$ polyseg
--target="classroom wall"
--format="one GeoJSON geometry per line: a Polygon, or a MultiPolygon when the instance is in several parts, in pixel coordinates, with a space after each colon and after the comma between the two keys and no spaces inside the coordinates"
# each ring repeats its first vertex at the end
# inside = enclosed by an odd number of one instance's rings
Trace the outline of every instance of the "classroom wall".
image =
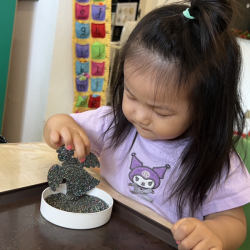
{"type": "Polygon", "coordinates": [[[1,36],[0,43],[0,95],[0,134],[2,133],[2,129],[5,107],[5,102],[7,90],[7,85],[9,73],[9,70],[11,54],[12,42],[14,25],[17,1],[18,0],[9,0],[8,2],[6,1],[0,1],[0,23],[5,25],[0,25],[0,32],[1,36]]]}
{"type": "Polygon", "coordinates": [[[53,54],[55,33],[57,22],[57,17],[59,0],[42,0],[37,2],[29,1],[19,1],[17,8],[14,33],[11,61],[7,94],[5,114],[3,126],[3,135],[11,142],[33,142],[42,140],[42,132],[47,103],[50,79],[52,59],[53,54]]]}
{"type": "Polygon", "coordinates": [[[149,12],[155,8],[161,6],[165,4],[171,4],[172,2],[176,2],[176,0],[141,0],[139,5],[140,17],[136,20],[139,20],[149,12]]]}
{"type": "Polygon", "coordinates": [[[47,120],[51,116],[55,114],[62,113],[71,113],[73,109],[74,96],[73,69],[73,59],[72,36],[72,0],[60,0],[58,12],[57,26],[56,28],[54,46],[51,69],[50,83],[49,86],[48,99],[46,107],[45,120],[47,120]]]}
{"type": "Polygon", "coordinates": [[[242,39],[238,39],[239,44],[240,44],[242,55],[243,55],[242,60],[242,77],[241,82],[242,98],[244,106],[244,111],[250,110],[250,40],[242,39]]]}
{"type": "MultiPolygon", "coordinates": [[[[5,118],[3,132],[4,136],[11,142],[37,142],[43,139],[42,133],[44,121],[54,114],[61,113],[71,113],[73,106],[73,98],[72,55],[72,4],[71,0],[41,0],[37,2],[19,1],[18,4],[14,36],[13,51],[11,62],[10,75],[5,118]]],[[[243,71],[242,86],[243,98],[245,105],[245,110],[250,108],[250,41],[239,39],[243,52],[243,71]]]]}

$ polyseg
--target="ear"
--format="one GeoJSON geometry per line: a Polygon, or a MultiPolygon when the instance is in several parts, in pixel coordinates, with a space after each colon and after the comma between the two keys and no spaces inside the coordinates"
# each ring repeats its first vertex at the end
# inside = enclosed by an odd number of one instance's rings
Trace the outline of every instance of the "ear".
{"type": "Polygon", "coordinates": [[[143,164],[135,155],[137,154],[133,153],[131,154],[132,158],[130,168],[131,169],[135,169],[137,167],[143,166],[143,164]]]}
{"type": "Polygon", "coordinates": [[[156,167],[152,169],[156,172],[160,179],[163,179],[164,176],[168,168],[169,170],[171,168],[170,165],[167,164],[166,166],[162,167],[156,167]]]}

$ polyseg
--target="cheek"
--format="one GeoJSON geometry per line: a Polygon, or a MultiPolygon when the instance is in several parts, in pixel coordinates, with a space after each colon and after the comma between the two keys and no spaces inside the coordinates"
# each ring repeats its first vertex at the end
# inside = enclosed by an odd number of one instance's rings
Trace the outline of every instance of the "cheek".
{"type": "Polygon", "coordinates": [[[184,116],[177,118],[179,119],[174,120],[172,124],[173,130],[173,131],[176,135],[177,136],[178,136],[185,132],[190,126],[190,120],[188,115],[182,115],[184,116]]]}
{"type": "Polygon", "coordinates": [[[190,127],[191,123],[191,118],[192,120],[190,110],[187,109],[185,113],[183,113],[182,117],[180,119],[180,124],[182,124],[182,126],[181,126],[183,130],[186,130],[190,127]]]}
{"type": "Polygon", "coordinates": [[[132,111],[132,107],[127,99],[125,95],[123,95],[122,109],[125,116],[129,121],[130,116],[129,118],[130,114],[131,116],[132,111]]]}

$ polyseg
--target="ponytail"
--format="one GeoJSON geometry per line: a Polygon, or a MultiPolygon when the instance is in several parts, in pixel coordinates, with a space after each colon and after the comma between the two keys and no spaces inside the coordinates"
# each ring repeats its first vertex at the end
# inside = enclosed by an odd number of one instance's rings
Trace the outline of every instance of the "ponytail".
{"type": "Polygon", "coordinates": [[[224,31],[228,28],[233,16],[233,7],[231,2],[226,0],[215,1],[213,0],[208,1],[200,0],[190,0],[191,5],[189,9],[190,14],[195,17],[195,20],[192,22],[193,26],[191,30],[192,35],[199,41],[200,48],[202,53],[206,55],[213,49],[215,53],[218,46],[219,38],[224,31]]]}

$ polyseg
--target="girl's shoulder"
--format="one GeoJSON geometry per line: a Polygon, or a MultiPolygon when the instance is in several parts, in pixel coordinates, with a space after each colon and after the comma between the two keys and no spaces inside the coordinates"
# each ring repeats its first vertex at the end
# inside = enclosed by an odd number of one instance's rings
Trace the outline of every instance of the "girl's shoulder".
{"type": "Polygon", "coordinates": [[[224,164],[220,177],[218,186],[222,187],[226,185],[229,186],[236,186],[238,185],[237,181],[244,182],[250,184],[250,175],[241,157],[235,152],[231,152],[229,157],[229,166],[228,163],[226,163],[224,164]]]}
{"type": "Polygon", "coordinates": [[[230,164],[229,171],[227,171],[228,167],[225,165],[224,169],[223,169],[219,183],[215,184],[208,193],[207,197],[203,205],[203,215],[207,215],[209,214],[226,210],[245,205],[250,202],[250,196],[248,195],[250,191],[250,175],[244,163],[237,153],[233,152],[230,155],[230,164]]]}
{"type": "Polygon", "coordinates": [[[73,113],[69,115],[72,117],[72,118],[80,123],[83,121],[90,120],[99,120],[99,118],[105,118],[101,120],[103,121],[106,119],[111,120],[113,116],[113,108],[109,106],[103,106],[99,108],[94,110],[90,110],[79,113],[73,113]]]}
{"type": "Polygon", "coordinates": [[[113,114],[113,107],[109,106],[102,106],[96,109],[90,110],[88,110],[83,112],[77,113],[73,113],[69,115],[71,116],[78,116],[80,117],[93,116],[93,115],[98,117],[104,115],[113,114]]]}
{"type": "Polygon", "coordinates": [[[245,165],[243,160],[238,153],[234,152],[233,151],[230,155],[230,165],[228,175],[227,172],[226,174],[224,169],[224,173],[224,179],[231,178],[236,178],[236,176],[242,176],[243,179],[245,177],[243,176],[249,177],[249,173],[245,165]]]}
{"type": "Polygon", "coordinates": [[[101,134],[105,131],[106,131],[110,124],[113,118],[113,108],[108,106],[103,106],[99,108],[98,109],[86,111],[81,113],[74,113],[69,115],[76,121],[76,123],[79,125],[86,131],[86,133],[91,132],[99,134],[101,134]]]}

